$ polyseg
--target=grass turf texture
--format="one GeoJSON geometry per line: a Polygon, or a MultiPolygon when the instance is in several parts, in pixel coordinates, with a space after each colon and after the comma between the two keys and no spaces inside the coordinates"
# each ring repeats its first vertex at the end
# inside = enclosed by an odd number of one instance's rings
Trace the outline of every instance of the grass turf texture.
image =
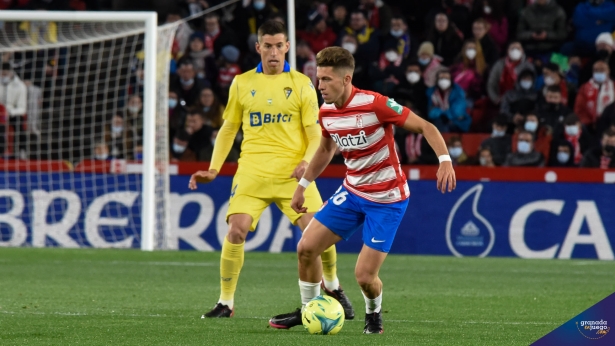
{"type": "Polygon", "coordinates": [[[274,330],[266,323],[272,315],[291,311],[300,305],[295,254],[247,253],[235,301],[237,314],[231,319],[200,319],[200,315],[213,306],[219,295],[218,269],[219,253],[175,252],[144,252],[129,250],[85,250],[0,248],[0,345],[118,345],[122,344],[161,345],[310,345],[324,344],[347,345],[371,344],[424,345],[528,345],[611,293],[615,262],[567,260],[526,260],[506,258],[463,258],[390,255],[380,274],[384,284],[384,335],[362,335],[364,308],[362,296],[352,276],[356,255],[338,255],[338,274],[357,311],[357,319],[347,322],[340,334],[333,336],[312,336],[299,326],[289,330],[274,330]]]}

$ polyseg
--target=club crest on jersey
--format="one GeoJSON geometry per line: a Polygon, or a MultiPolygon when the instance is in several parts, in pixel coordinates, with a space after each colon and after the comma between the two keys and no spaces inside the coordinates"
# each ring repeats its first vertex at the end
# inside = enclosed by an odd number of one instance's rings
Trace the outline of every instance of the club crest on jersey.
{"type": "Polygon", "coordinates": [[[288,87],[286,87],[285,89],[284,87],[284,91],[285,93],[286,99],[288,99],[292,92],[292,88],[288,87]]]}
{"type": "Polygon", "coordinates": [[[356,126],[359,128],[363,128],[363,123],[362,114],[360,114],[356,116],[356,126]]]}
{"type": "Polygon", "coordinates": [[[367,144],[367,137],[365,131],[361,130],[358,135],[353,135],[349,134],[342,137],[337,134],[331,134],[331,137],[338,146],[342,149],[346,149],[357,148],[367,144]]]}
{"type": "Polygon", "coordinates": [[[255,90],[251,90],[251,94],[253,98],[256,92],[255,90]]]}
{"type": "Polygon", "coordinates": [[[272,105],[272,99],[268,99],[267,101],[269,105],[272,105]]]}

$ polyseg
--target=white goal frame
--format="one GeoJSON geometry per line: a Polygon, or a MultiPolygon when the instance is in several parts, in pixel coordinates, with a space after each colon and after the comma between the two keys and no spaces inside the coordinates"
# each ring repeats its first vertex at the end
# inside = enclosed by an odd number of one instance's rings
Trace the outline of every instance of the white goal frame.
{"type": "MultiPolygon", "coordinates": [[[[157,45],[157,12],[84,12],[62,11],[0,11],[0,21],[35,21],[72,22],[139,22],[144,23],[144,30],[136,30],[136,33],[144,32],[144,51],[146,59],[144,59],[144,73],[148,77],[144,78],[143,118],[143,157],[141,207],[141,250],[148,251],[153,251],[155,246],[156,215],[155,176],[156,171],[155,160],[156,142],[155,144],[156,121],[157,45]]],[[[68,45],[71,43],[67,42],[59,45],[68,45]]]]}

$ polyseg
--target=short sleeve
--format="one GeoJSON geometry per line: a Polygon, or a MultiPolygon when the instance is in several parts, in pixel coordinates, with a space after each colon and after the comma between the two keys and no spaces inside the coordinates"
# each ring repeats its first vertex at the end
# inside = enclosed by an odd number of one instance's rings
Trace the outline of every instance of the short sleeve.
{"type": "Polygon", "coordinates": [[[306,77],[307,82],[302,86],[301,91],[301,114],[303,127],[307,127],[313,125],[317,123],[319,119],[319,109],[317,96],[316,91],[311,81],[306,77]]]}
{"type": "Polygon", "coordinates": [[[402,128],[404,124],[411,111],[407,108],[397,103],[394,99],[386,97],[387,96],[378,95],[374,101],[374,106],[376,115],[381,123],[390,123],[395,125],[402,128]]]}
{"type": "Polygon", "coordinates": [[[323,124],[322,115],[322,110],[318,115],[318,122],[321,128],[322,136],[328,138],[332,137],[331,136],[327,130],[325,128],[323,124]]]}
{"type": "Polygon", "coordinates": [[[235,77],[230,87],[229,92],[229,97],[227,105],[223,115],[223,118],[228,121],[234,123],[241,123],[243,116],[243,108],[240,102],[239,97],[239,84],[236,77],[235,77]]]}

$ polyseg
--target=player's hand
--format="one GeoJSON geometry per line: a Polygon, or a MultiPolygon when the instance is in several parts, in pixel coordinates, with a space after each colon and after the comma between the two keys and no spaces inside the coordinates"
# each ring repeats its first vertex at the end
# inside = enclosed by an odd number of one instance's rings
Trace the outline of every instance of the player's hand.
{"type": "Polygon", "coordinates": [[[304,194],[305,188],[299,185],[295,191],[295,192],[291,201],[291,207],[295,212],[300,213],[306,213],[308,208],[303,206],[305,199],[304,194]]]}
{"type": "Polygon", "coordinates": [[[452,192],[456,187],[456,179],[454,170],[451,161],[446,161],[441,163],[438,170],[436,175],[437,177],[437,189],[443,193],[445,193],[448,189],[448,192],[452,192]]]}
{"type": "Polygon", "coordinates": [[[216,170],[212,169],[211,170],[205,171],[198,171],[191,176],[189,183],[189,188],[194,191],[197,187],[197,182],[208,183],[212,181],[217,177],[218,173],[216,170]]]}
{"type": "Polygon", "coordinates": [[[298,181],[302,178],[308,165],[309,164],[305,161],[301,161],[294,170],[290,177],[291,178],[295,178],[297,182],[298,181]]]}

